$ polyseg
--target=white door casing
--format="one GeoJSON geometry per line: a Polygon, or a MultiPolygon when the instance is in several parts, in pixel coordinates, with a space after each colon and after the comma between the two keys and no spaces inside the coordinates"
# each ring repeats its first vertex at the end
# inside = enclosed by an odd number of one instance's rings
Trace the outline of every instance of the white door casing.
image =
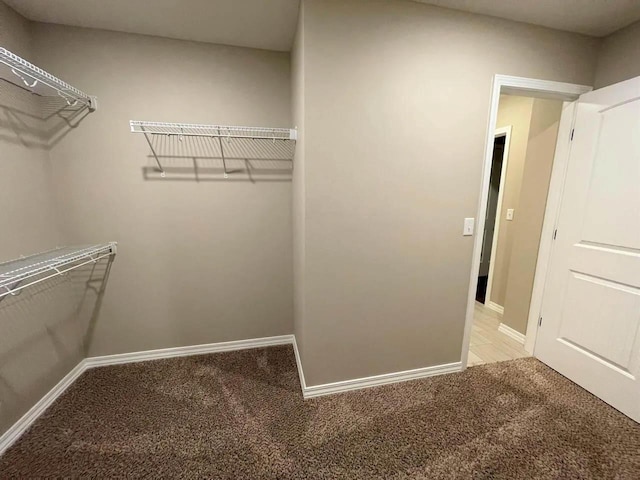
{"type": "MultiPolygon", "coordinates": [[[[493,79],[491,90],[489,115],[486,133],[483,165],[476,214],[476,221],[477,232],[483,231],[490,177],[493,149],[499,104],[501,94],[525,95],[549,98],[555,98],[573,102],[581,95],[593,89],[589,86],[545,80],[496,74],[493,79]]],[[[482,235],[475,235],[469,275],[469,285],[464,330],[461,349],[461,363],[464,369],[468,367],[469,348],[474,317],[479,267],[482,247],[482,235]]],[[[537,331],[537,321],[534,326],[527,330],[527,342],[533,345],[537,331]]],[[[532,303],[535,307],[540,306],[543,288],[533,292],[532,303]]],[[[542,269],[550,261],[548,257],[538,257],[538,268],[542,269]]],[[[542,238],[541,244],[547,242],[542,238]]]]}
{"type": "Polygon", "coordinates": [[[536,357],[635,420],[640,422],[640,77],[584,94],[577,101],[573,136],[547,280],[545,284],[542,317],[535,348],[536,357]]]}

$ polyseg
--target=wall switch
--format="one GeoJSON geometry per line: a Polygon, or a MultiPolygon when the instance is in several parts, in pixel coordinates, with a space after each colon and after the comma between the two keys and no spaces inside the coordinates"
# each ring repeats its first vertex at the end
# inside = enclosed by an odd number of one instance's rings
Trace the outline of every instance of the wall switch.
{"type": "Polygon", "coordinates": [[[464,223],[463,236],[472,236],[474,232],[474,228],[475,220],[474,218],[464,218],[464,223]]]}
{"type": "Polygon", "coordinates": [[[506,214],[506,220],[511,221],[513,220],[514,213],[514,209],[507,209],[506,214]]]}

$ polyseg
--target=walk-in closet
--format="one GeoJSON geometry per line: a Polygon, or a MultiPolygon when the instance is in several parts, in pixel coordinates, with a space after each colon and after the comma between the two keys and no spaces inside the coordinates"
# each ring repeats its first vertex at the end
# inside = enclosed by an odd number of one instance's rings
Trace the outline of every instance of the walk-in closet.
{"type": "Polygon", "coordinates": [[[407,0],[0,0],[0,478],[430,479],[449,478],[640,478],[640,256],[637,184],[640,81],[640,6],[628,0],[547,2],[407,0]]]}

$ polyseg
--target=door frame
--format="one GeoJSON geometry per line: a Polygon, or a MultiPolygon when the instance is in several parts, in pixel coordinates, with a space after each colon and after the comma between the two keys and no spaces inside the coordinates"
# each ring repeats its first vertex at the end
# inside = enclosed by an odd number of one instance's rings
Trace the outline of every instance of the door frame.
{"type": "MultiPolygon", "coordinates": [[[[482,169],[479,199],[477,205],[477,225],[473,248],[468,296],[461,356],[462,370],[467,368],[469,350],[474,314],[475,301],[483,237],[477,232],[484,232],[484,228],[492,159],[493,148],[499,103],[501,93],[552,98],[568,101],[575,101],[579,96],[592,90],[592,86],[496,74],[493,79],[491,93],[489,115],[485,139],[484,158],[482,169]]],[[[541,237],[539,250],[546,254],[538,256],[527,330],[525,349],[532,354],[538,325],[536,321],[530,322],[539,315],[545,279],[541,272],[546,272],[548,264],[552,238],[541,237]]],[[[557,198],[556,205],[547,205],[543,226],[543,232],[549,230],[549,223],[554,228],[561,193],[564,182],[564,170],[559,173],[560,168],[553,168],[557,179],[552,178],[547,198],[557,198]],[[562,178],[558,179],[559,174],[562,178]]],[[[559,131],[558,138],[562,133],[568,140],[570,128],[566,131],[559,131]]],[[[567,162],[569,150],[567,141],[567,148],[563,160],[567,162]]],[[[559,157],[556,151],[554,165],[559,157]]],[[[572,115],[571,127],[574,119],[572,115]]]]}
{"type": "MultiPolygon", "coordinates": [[[[496,211],[496,216],[494,220],[494,231],[492,241],[491,252],[489,260],[489,266],[487,284],[485,295],[485,305],[489,308],[498,311],[504,307],[491,301],[490,297],[492,286],[495,261],[495,256],[497,248],[499,229],[502,215],[503,197],[506,180],[507,165],[509,156],[509,148],[511,136],[512,125],[494,129],[494,140],[501,136],[505,135],[505,144],[502,161],[501,172],[496,211]]],[[[489,179],[490,176],[492,165],[489,168],[489,179]]],[[[482,231],[484,236],[484,224],[482,231]]],[[[486,207],[485,209],[485,218],[486,216],[486,207]]]]}

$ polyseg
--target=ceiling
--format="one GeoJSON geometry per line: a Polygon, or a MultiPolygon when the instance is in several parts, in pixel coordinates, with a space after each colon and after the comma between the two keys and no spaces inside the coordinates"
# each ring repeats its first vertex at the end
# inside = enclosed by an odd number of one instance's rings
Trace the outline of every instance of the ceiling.
{"type": "MultiPolygon", "coordinates": [[[[5,2],[24,16],[35,21],[160,36],[179,39],[284,51],[291,49],[296,28],[299,0],[0,0],[5,2]]],[[[595,36],[605,36],[640,19],[640,0],[413,0],[423,3],[497,17],[595,36]]]]}
{"type": "Polygon", "coordinates": [[[458,10],[487,15],[578,33],[599,37],[608,35],[640,19],[640,0],[414,0],[424,3],[458,10]]]}
{"type": "Polygon", "coordinates": [[[2,0],[29,20],[42,22],[160,36],[171,38],[283,51],[289,51],[293,43],[297,22],[299,0],[2,0]]]}

